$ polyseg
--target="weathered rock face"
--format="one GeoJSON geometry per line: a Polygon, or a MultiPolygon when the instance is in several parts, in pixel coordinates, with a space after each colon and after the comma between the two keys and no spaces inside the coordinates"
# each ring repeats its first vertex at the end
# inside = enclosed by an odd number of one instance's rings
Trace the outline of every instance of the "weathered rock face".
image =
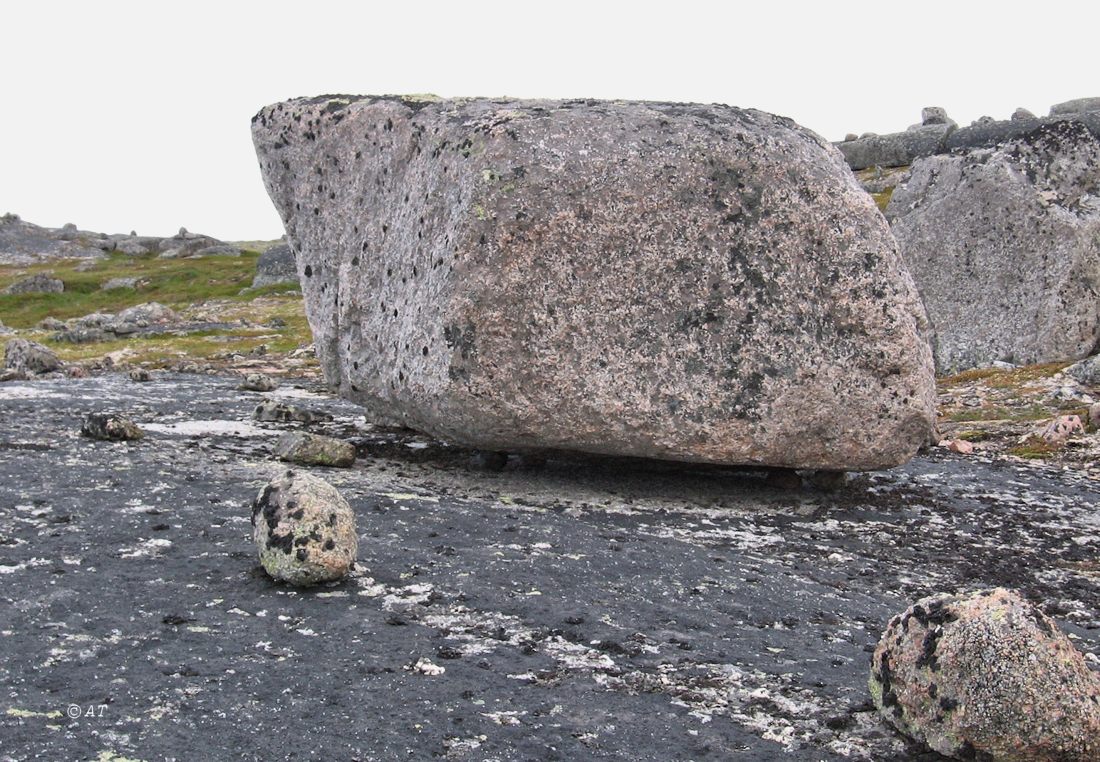
{"type": "Polygon", "coordinates": [[[263,567],[274,578],[299,586],[308,586],[341,578],[350,570],[357,553],[357,538],[354,513],[336,488],[321,479],[308,474],[288,471],[284,476],[274,480],[264,487],[254,501],[252,508],[253,535],[263,567]]]}
{"type": "Polygon", "coordinates": [[[871,469],[902,463],[929,436],[934,398],[923,311],[884,221],[829,143],[785,119],[752,110],[683,104],[485,100],[429,101],[383,97],[321,97],[273,105],[257,114],[252,125],[265,182],[296,248],[307,311],[327,380],[381,421],[399,423],[486,450],[555,448],[680,460],[833,469],[871,469]]]}
{"type": "Polygon", "coordinates": [[[1079,123],[1063,122],[1038,128],[1022,138],[991,149],[928,158],[914,163],[909,181],[896,189],[885,213],[916,281],[936,333],[935,347],[937,366],[945,373],[1000,360],[1019,364],[1083,358],[1096,348],[1100,334],[1100,141],[1079,123]]]}
{"type": "Polygon", "coordinates": [[[1051,619],[1015,593],[1000,588],[962,596],[940,595],[921,600],[890,622],[873,656],[870,690],[876,705],[890,723],[940,753],[962,759],[1079,762],[1100,759],[1100,679],[1090,671],[1084,659],[1051,619]]]}

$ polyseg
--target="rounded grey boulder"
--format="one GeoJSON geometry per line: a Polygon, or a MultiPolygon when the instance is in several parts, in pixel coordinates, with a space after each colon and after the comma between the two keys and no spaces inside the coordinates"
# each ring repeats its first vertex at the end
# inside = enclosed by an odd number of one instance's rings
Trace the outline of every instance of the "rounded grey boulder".
{"type": "Polygon", "coordinates": [[[50,349],[38,343],[16,338],[8,341],[5,348],[4,370],[33,375],[62,370],[64,365],[57,355],[50,349]]]}
{"type": "Polygon", "coordinates": [[[120,415],[105,413],[91,413],[86,416],[82,424],[81,433],[85,436],[93,439],[105,441],[132,441],[144,438],[144,432],[130,419],[120,415]]]}
{"type": "Polygon", "coordinates": [[[299,280],[293,251],[287,243],[281,243],[273,246],[261,254],[257,260],[256,267],[256,274],[252,283],[253,288],[282,283],[298,284],[299,280]]]}
{"type": "Polygon", "coordinates": [[[253,135],[266,185],[296,247],[306,310],[326,379],[380,422],[401,424],[477,449],[501,451],[550,448],[687,461],[840,470],[883,468],[906,461],[930,435],[935,395],[923,310],[885,222],[832,145],[785,118],[726,106],[640,102],[538,101],[340,96],[296,100],[264,108],[253,120],[253,135]]]}
{"type": "Polygon", "coordinates": [[[252,506],[253,537],[264,569],[274,578],[297,586],[308,586],[341,578],[351,569],[357,554],[357,538],[354,513],[335,487],[312,475],[288,471],[282,476],[273,480],[260,491],[252,506]]]}
{"type": "Polygon", "coordinates": [[[8,294],[49,293],[63,293],[65,289],[63,280],[40,273],[20,280],[13,283],[2,292],[8,294]]]}
{"type": "Polygon", "coordinates": [[[1090,762],[1100,758],[1100,678],[1089,669],[1082,655],[1048,617],[1014,592],[1000,588],[960,596],[940,595],[922,599],[890,622],[873,655],[870,689],[874,703],[885,718],[903,732],[947,756],[963,759],[1027,762],[1090,762]]]}

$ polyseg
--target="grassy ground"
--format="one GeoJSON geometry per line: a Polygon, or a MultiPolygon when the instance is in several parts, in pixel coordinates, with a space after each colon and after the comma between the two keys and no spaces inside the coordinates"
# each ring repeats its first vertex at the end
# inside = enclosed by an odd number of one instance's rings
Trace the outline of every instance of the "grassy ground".
{"type": "Polygon", "coordinates": [[[92,360],[111,353],[123,352],[128,363],[157,367],[177,363],[182,359],[205,361],[260,351],[261,344],[274,359],[312,342],[299,291],[295,286],[281,284],[250,290],[259,251],[250,249],[239,257],[216,256],[162,260],[153,255],[133,257],[115,253],[89,267],[80,261],[59,261],[31,266],[0,267],[0,289],[26,276],[42,272],[62,280],[66,286],[62,294],[36,294],[0,295],[0,322],[54,349],[65,362],[92,360]],[[117,312],[128,307],[151,301],[163,302],[189,320],[219,322],[241,321],[240,327],[181,336],[141,337],[83,344],[54,341],[51,332],[35,329],[46,316],[64,320],[97,312],[117,312]],[[137,288],[102,290],[102,284],[119,277],[138,278],[137,288]]]}

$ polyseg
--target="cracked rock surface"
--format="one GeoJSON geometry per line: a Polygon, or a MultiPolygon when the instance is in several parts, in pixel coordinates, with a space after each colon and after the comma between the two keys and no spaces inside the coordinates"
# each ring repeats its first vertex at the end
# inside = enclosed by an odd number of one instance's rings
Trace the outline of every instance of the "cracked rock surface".
{"type": "Polygon", "coordinates": [[[470,467],[472,452],[413,433],[367,426],[355,405],[286,385],[266,396],[331,414],[308,430],[356,442],[361,456],[352,469],[322,471],[356,514],[357,566],[343,581],[302,590],[274,582],[259,566],[251,536],[250,503],[264,485],[287,470],[270,456],[280,434],[307,424],[251,420],[256,394],[236,390],[237,378],[164,373],[141,385],[119,375],[0,384],[7,423],[0,445],[0,760],[127,758],[361,759],[764,760],[935,760],[880,719],[866,687],[871,655],[889,619],[917,599],[939,592],[998,586],[1017,588],[1057,622],[1092,667],[1100,650],[1100,596],[1096,550],[1100,484],[1072,471],[934,451],[893,470],[853,477],[833,492],[774,487],[762,473],[719,467],[553,454],[541,465],[510,457],[499,472],[470,467]],[[80,437],[80,422],[89,412],[124,412],[146,431],[145,440],[125,446],[80,437]]]}

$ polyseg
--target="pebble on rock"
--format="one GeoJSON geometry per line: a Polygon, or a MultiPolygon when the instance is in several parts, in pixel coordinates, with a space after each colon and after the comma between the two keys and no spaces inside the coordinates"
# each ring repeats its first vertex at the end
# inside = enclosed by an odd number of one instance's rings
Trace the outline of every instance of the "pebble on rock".
{"type": "Polygon", "coordinates": [[[357,537],[353,511],[334,486],[310,474],[287,471],[284,475],[272,481],[261,490],[252,505],[253,536],[259,552],[260,561],[267,573],[274,578],[298,586],[309,586],[342,578],[353,566],[357,553],[357,537]]]}
{"type": "Polygon", "coordinates": [[[1049,617],[1014,592],[1001,588],[960,595],[936,595],[919,601],[890,622],[874,653],[869,686],[875,705],[890,724],[939,753],[956,758],[1046,762],[1084,762],[1100,759],[1100,677],[1090,671],[1083,657],[1049,617]]]}
{"type": "Polygon", "coordinates": [[[116,414],[100,413],[91,413],[86,416],[82,424],[81,433],[89,438],[106,441],[130,441],[144,438],[144,433],[137,425],[127,418],[116,414]]]}
{"type": "Polygon", "coordinates": [[[335,438],[302,432],[290,432],[281,437],[275,448],[274,454],[279,460],[309,466],[350,467],[356,459],[356,449],[351,443],[335,438]]]}

